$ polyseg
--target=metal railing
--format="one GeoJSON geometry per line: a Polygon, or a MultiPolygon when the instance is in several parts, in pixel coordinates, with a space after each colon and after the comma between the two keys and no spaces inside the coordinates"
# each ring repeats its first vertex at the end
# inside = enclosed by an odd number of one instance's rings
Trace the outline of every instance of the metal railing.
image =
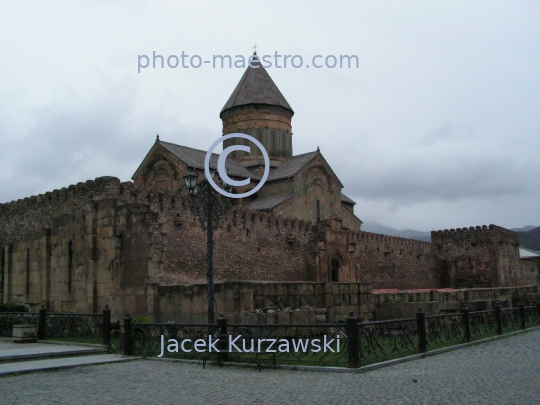
{"type": "Polygon", "coordinates": [[[37,326],[37,336],[38,340],[54,339],[71,339],[94,340],[97,342],[101,342],[105,345],[109,345],[111,338],[111,311],[107,304],[101,313],[57,313],[49,312],[43,307],[37,312],[32,313],[28,312],[0,312],[0,336],[5,337],[12,337],[13,325],[33,325],[37,326]]]}
{"type": "Polygon", "coordinates": [[[493,310],[469,311],[465,306],[457,313],[428,316],[420,309],[414,318],[366,322],[361,322],[351,313],[345,323],[323,324],[291,324],[287,325],[273,324],[260,325],[242,324],[229,324],[222,315],[216,324],[133,323],[128,314],[124,320],[121,343],[124,354],[132,355],[153,356],[201,360],[205,362],[215,354],[219,363],[225,360],[239,362],[258,362],[265,359],[272,360],[274,364],[339,366],[353,368],[373,363],[423,352],[540,325],[540,303],[530,306],[520,305],[516,308],[502,308],[497,303],[493,310]],[[209,343],[216,342],[213,351],[209,349],[209,343]]]}
{"type": "Polygon", "coordinates": [[[0,337],[12,337],[13,325],[37,325],[39,318],[39,312],[0,312],[0,337]]]}

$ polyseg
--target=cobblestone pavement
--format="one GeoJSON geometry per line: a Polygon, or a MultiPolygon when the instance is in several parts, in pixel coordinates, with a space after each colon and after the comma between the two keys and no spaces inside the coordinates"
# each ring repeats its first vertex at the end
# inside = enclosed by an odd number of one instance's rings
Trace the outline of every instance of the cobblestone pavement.
{"type": "Polygon", "coordinates": [[[496,341],[361,374],[347,374],[274,370],[264,370],[260,373],[255,369],[210,366],[204,371],[200,365],[142,360],[107,365],[91,366],[53,372],[46,372],[0,378],[0,403],[5,404],[266,404],[517,404],[540,404],[540,329],[496,341]]]}

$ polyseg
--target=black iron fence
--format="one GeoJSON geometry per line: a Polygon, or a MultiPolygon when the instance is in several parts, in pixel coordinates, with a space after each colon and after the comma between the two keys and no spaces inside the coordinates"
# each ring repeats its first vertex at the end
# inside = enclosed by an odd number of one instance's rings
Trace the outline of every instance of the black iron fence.
{"type": "MultiPolygon", "coordinates": [[[[421,310],[412,318],[367,322],[360,322],[352,313],[345,323],[267,325],[228,324],[227,319],[219,317],[217,324],[133,323],[128,314],[122,326],[116,324],[120,330],[120,350],[127,355],[154,356],[207,361],[213,358],[218,361],[255,362],[260,366],[261,362],[268,361],[273,364],[334,366],[355,368],[360,366],[410,355],[540,325],[540,303],[528,306],[520,305],[515,308],[502,308],[497,304],[493,310],[470,311],[465,307],[456,313],[428,316],[421,310]]],[[[105,345],[110,345],[113,326],[111,322],[111,311],[107,305],[101,313],[49,313],[43,307],[37,312],[0,312],[0,336],[11,337],[13,325],[36,325],[38,339],[65,339],[101,342],[105,345]]]]}
{"type": "Polygon", "coordinates": [[[276,363],[293,365],[298,364],[315,364],[331,366],[347,366],[349,339],[347,333],[347,325],[343,323],[329,324],[262,325],[228,324],[225,318],[219,318],[217,325],[199,324],[151,323],[132,323],[130,318],[126,316],[122,335],[124,353],[148,357],[153,356],[206,361],[214,356],[219,361],[254,362],[259,363],[266,360],[276,363]]]}
{"type": "Polygon", "coordinates": [[[5,337],[12,337],[13,325],[35,325],[37,328],[37,337],[39,340],[52,339],[79,339],[82,341],[92,341],[101,342],[105,345],[109,345],[111,338],[111,311],[107,304],[101,313],[59,313],[49,312],[43,307],[37,312],[0,312],[0,336],[5,337]]]}
{"type": "Polygon", "coordinates": [[[39,312],[0,312],[0,337],[11,337],[12,333],[13,325],[38,325],[39,319],[39,312]]]}
{"type": "Polygon", "coordinates": [[[359,322],[357,317],[351,315],[345,323],[272,325],[228,324],[227,319],[220,317],[216,325],[163,323],[133,323],[128,314],[124,320],[122,339],[122,349],[125,354],[200,360],[204,363],[212,357],[218,361],[255,362],[259,365],[266,360],[271,364],[337,366],[352,368],[436,349],[540,325],[540,303],[530,306],[520,305],[516,308],[503,309],[497,304],[493,310],[479,311],[470,311],[465,307],[456,313],[428,316],[420,309],[414,318],[368,322],[359,322]]]}

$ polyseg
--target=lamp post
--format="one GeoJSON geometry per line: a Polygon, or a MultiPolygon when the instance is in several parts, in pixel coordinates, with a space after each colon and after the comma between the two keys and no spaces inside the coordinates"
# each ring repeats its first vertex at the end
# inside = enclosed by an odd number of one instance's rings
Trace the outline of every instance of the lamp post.
{"type": "MultiPolygon", "coordinates": [[[[231,204],[230,199],[223,196],[219,193],[215,191],[208,181],[204,180],[199,183],[197,181],[198,173],[190,172],[183,176],[185,183],[188,192],[190,209],[193,215],[198,219],[202,229],[206,231],[206,257],[207,279],[207,293],[208,305],[207,320],[208,324],[214,324],[214,309],[215,305],[213,275],[213,231],[217,229],[222,219],[229,209],[231,204]]],[[[222,185],[224,191],[231,193],[233,188],[224,181],[222,185]]],[[[212,179],[215,175],[215,170],[210,169],[212,179]]]]}

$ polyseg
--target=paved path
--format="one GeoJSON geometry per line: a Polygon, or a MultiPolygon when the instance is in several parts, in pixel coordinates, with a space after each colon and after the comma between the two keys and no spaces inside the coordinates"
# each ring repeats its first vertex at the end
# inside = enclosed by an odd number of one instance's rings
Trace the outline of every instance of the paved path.
{"type": "Polygon", "coordinates": [[[232,404],[449,404],[540,404],[540,329],[512,337],[362,374],[315,373],[264,369],[261,373],[253,369],[210,366],[205,370],[199,365],[141,360],[33,374],[0,377],[0,396],[2,404],[232,404]]]}

